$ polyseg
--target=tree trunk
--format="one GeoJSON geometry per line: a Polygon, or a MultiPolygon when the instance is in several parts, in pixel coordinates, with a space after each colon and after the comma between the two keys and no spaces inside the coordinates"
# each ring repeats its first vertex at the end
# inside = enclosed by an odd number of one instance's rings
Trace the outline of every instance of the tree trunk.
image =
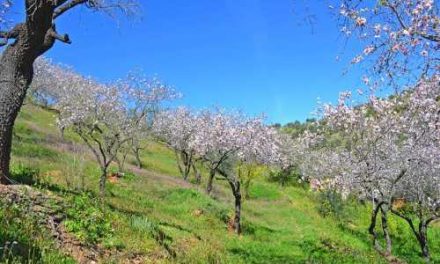
{"type": "Polygon", "coordinates": [[[33,69],[32,70],[33,60],[30,58],[25,58],[25,56],[18,46],[9,46],[2,54],[0,65],[0,183],[5,184],[10,183],[9,178],[9,170],[13,129],[15,120],[22,106],[28,88],[32,79],[33,69]]]}
{"type": "Polygon", "coordinates": [[[184,169],[182,168],[181,161],[181,156],[178,151],[179,150],[175,150],[176,161],[179,171],[183,178],[184,176],[184,169]]]}
{"type": "Polygon", "coordinates": [[[428,242],[427,232],[428,228],[427,224],[423,221],[419,224],[419,230],[418,241],[421,248],[422,254],[422,255],[427,263],[431,262],[430,261],[430,254],[428,242]]]}
{"type": "MultiPolygon", "coordinates": [[[[124,169],[123,161],[121,161],[121,159],[116,157],[115,160],[116,164],[117,162],[118,168],[118,172],[121,172],[122,173],[124,169]]],[[[124,157],[121,158],[124,159],[124,157]]]]}
{"type": "Polygon", "coordinates": [[[138,169],[143,169],[143,165],[141,160],[140,157],[140,150],[138,149],[137,148],[134,152],[137,165],[138,169]]]}
{"type": "Polygon", "coordinates": [[[26,21],[15,26],[10,33],[16,41],[12,44],[8,45],[1,55],[0,64],[0,183],[9,183],[9,171],[13,129],[16,118],[22,106],[29,86],[33,77],[33,64],[36,58],[43,54],[52,47],[55,41],[55,29],[53,25],[53,14],[54,10],[52,1],[47,1],[27,0],[26,3],[26,21]]]}
{"type": "Polygon", "coordinates": [[[185,181],[189,181],[188,180],[190,173],[192,165],[192,155],[187,153],[183,151],[181,153],[181,157],[183,164],[183,169],[184,169],[183,173],[183,177],[185,181]]]}
{"type": "Polygon", "coordinates": [[[235,182],[235,187],[233,190],[233,192],[235,200],[235,206],[234,225],[234,229],[235,233],[239,235],[242,231],[241,224],[241,199],[240,182],[238,181],[235,182]]]}
{"type": "Polygon", "coordinates": [[[201,174],[198,170],[194,162],[192,165],[193,170],[195,174],[195,181],[197,185],[198,183],[198,186],[201,182],[201,174]]]}
{"type": "Polygon", "coordinates": [[[390,255],[392,254],[392,243],[388,226],[387,210],[383,208],[385,205],[380,206],[381,214],[382,227],[386,243],[386,249],[385,254],[389,256],[390,255]]]}
{"type": "Polygon", "coordinates": [[[191,165],[189,165],[185,163],[184,166],[184,170],[183,179],[186,181],[188,181],[190,173],[191,165]]]}
{"type": "Polygon", "coordinates": [[[370,222],[369,231],[370,235],[372,235],[373,243],[374,249],[380,252],[382,251],[382,247],[380,245],[377,234],[376,230],[377,216],[379,212],[381,205],[382,204],[377,204],[373,209],[373,210],[370,222]]]}
{"type": "Polygon", "coordinates": [[[106,183],[107,177],[107,167],[102,167],[101,169],[102,173],[99,182],[99,187],[100,197],[103,199],[105,196],[106,183]]]}
{"type": "Polygon", "coordinates": [[[213,189],[213,181],[216,173],[215,170],[211,170],[209,176],[207,184],[206,192],[210,195],[213,189]]]}

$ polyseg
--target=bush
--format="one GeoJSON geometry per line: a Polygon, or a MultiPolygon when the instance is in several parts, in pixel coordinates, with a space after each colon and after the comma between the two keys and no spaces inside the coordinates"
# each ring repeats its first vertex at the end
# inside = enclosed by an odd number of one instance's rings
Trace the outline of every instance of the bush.
{"type": "Polygon", "coordinates": [[[321,215],[325,217],[331,216],[335,217],[339,219],[343,218],[345,214],[345,204],[340,193],[339,193],[334,190],[324,190],[322,191],[321,191],[318,198],[319,200],[319,205],[318,210],[321,215]]]}
{"type": "Polygon", "coordinates": [[[113,232],[110,221],[101,208],[98,201],[88,194],[85,193],[81,195],[71,197],[69,201],[70,206],[67,210],[67,216],[64,224],[67,230],[75,234],[79,240],[87,243],[94,244],[101,241],[105,237],[112,234],[113,232]]]}
{"type": "Polygon", "coordinates": [[[284,187],[287,186],[302,186],[306,183],[302,180],[301,174],[296,167],[292,168],[283,170],[273,170],[269,172],[268,179],[270,182],[274,182],[284,187]]]}

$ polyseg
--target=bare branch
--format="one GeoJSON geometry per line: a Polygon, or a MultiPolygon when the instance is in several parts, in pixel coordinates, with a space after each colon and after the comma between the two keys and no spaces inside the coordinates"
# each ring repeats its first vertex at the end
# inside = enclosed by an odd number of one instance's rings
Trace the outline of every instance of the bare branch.
{"type": "Polygon", "coordinates": [[[89,0],[73,0],[69,2],[68,2],[63,5],[59,6],[60,7],[56,9],[53,16],[53,19],[55,19],[69,10],[79,5],[86,3],[89,0]]]}
{"type": "Polygon", "coordinates": [[[62,5],[58,6],[54,13],[53,18],[55,19],[63,14],[69,10],[79,5],[84,5],[88,8],[94,11],[103,11],[113,17],[113,11],[118,11],[126,15],[131,15],[136,14],[139,7],[137,1],[133,0],[115,0],[111,1],[107,0],[72,0],[67,2],[62,5]]]}

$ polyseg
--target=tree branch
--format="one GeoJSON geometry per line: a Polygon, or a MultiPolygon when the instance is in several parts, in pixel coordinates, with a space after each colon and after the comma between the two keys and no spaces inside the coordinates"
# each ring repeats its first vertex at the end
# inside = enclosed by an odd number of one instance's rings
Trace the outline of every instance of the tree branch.
{"type": "Polygon", "coordinates": [[[55,19],[69,10],[79,5],[84,4],[88,2],[88,0],[73,0],[69,2],[68,2],[63,5],[59,6],[57,9],[56,8],[53,15],[53,19],[55,19]]]}
{"type": "Polygon", "coordinates": [[[71,44],[72,43],[70,39],[68,34],[60,35],[54,30],[52,29],[48,32],[49,34],[49,36],[55,39],[67,44],[71,44]]]}

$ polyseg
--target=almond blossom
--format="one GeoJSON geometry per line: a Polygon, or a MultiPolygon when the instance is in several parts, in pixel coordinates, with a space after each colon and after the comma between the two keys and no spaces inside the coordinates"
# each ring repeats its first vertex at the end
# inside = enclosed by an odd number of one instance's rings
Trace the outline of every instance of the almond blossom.
{"type": "Polygon", "coordinates": [[[377,81],[386,80],[396,86],[401,84],[400,80],[404,80],[412,85],[422,77],[430,77],[438,73],[439,59],[438,49],[440,41],[440,20],[438,2],[431,0],[397,0],[375,1],[336,1],[330,1],[331,6],[337,6],[341,31],[349,38],[357,38],[356,42],[362,43],[363,47],[359,53],[354,56],[353,63],[361,62],[361,55],[371,70],[370,74],[377,77],[377,81]]]}
{"type": "Polygon", "coordinates": [[[303,136],[303,140],[309,142],[304,152],[301,167],[303,174],[307,177],[329,183],[329,187],[335,189],[341,193],[350,194],[364,200],[370,200],[372,204],[372,215],[369,231],[373,238],[374,247],[381,252],[383,249],[379,242],[376,227],[377,215],[381,215],[382,227],[386,242],[385,254],[390,254],[392,245],[387,222],[387,214],[391,213],[405,220],[410,227],[419,243],[423,255],[428,261],[430,256],[428,242],[427,231],[430,224],[440,218],[440,141],[439,119],[440,107],[437,100],[440,96],[439,79],[436,75],[429,80],[421,81],[413,88],[400,95],[383,99],[371,93],[365,103],[359,105],[352,100],[351,93],[342,93],[337,105],[324,105],[321,129],[312,136],[303,136]],[[396,199],[406,201],[404,210],[394,207],[396,199]],[[419,223],[417,228],[415,222],[419,223]]]}

